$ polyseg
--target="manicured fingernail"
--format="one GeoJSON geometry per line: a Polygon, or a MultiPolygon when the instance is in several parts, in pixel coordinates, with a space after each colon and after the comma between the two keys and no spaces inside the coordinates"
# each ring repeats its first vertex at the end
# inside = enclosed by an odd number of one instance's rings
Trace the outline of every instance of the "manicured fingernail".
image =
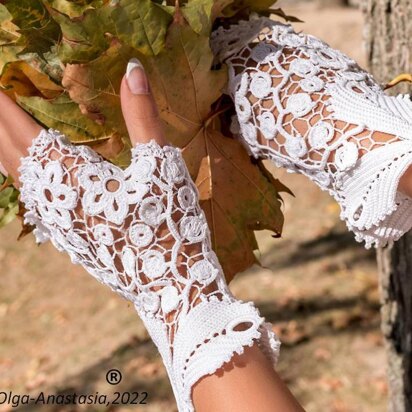
{"type": "Polygon", "coordinates": [[[127,83],[131,92],[136,95],[143,94],[149,94],[149,87],[147,77],[144,70],[143,66],[137,58],[132,58],[128,63],[126,73],[126,77],[127,83]]]}

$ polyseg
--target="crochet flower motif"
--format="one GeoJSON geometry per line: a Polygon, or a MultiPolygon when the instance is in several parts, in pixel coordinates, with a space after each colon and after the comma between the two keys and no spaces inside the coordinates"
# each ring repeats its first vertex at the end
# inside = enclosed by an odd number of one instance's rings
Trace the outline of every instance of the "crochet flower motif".
{"type": "Polygon", "coordinates": [[[160,307],[160,299],[157,293],[152,291],[142,291],[136,298],[135,306],[139,309],[149,317],[153,317],[158,311],[160,307]]]}
{"type": "Polygon", "coordinates": [[[311,77],[315,75],[319,72],[319,68],[313,64],[310,60],[306,59],[302,59],[298,58],[298,59],[293,60],[290,65],[289,70],[293,73],[302,78],[311,77]]]}
{"type": "Polygon", "coordinates": [[[324,122],[320,120],[316,125],[311,128],[309,132],[309,142],[313,148],[318,149],[327,148],[327,144],[331,141],[334,135],[334,130],[333,126],[329,123],[324,122]]]}
{"type": "Polygon", "coordinates": [[[166,157],[163,161],[161,167],[161,175],[165,180],[168,184],[176,184],[182,182],[185,176],[185,171],[182,167],[179,161],[175,152],[171,151],[166,153],[166,157]]]}
{"type": "Polygon", "coordinates": [[[80,185],[84,188],[85,192],[82,198],[82,204],[85,212],[93,217],[103,212],[107,219],[116,224],[122,223],[128,212],[128,205],[140,202],[144,195],[147,193],[148,189],[144,183],[136,181],[129,176],[125,176],[124,172],[119,168],[106,162],[94,164],[92,163],[86,164],[79,170],[78,177],[80,185]]]}
{"type": "Polygon", "coordinates": [[[180,223],[180,232],[182,237],[193,243],[198,242],[203,240],[205,236],[208,229],[207,224],[203,216],[201,215],[199,216],[188,216],[183,218],[180,223]]]}
{"type": "Polygon", "coordinates": [[[215,279],[219,272],[218,268],[217,259],[215,254],[210,252],[209,259],[204,259],[196,262],[189,270],[191,277],[195,279],[200,283],[206,285],[210,283],[215,279]]]}
{"type": "Polygon", "coordinates": [[[303,93],[299,93],[289,96],[286,106],[286,113],[292,113],[295,117],[299,117],[303,116],[307,114],[312,110],[315,105],[312,100],[309,94],[303,93]]]}
{"type": "Polygon", "coordinates": [[[248,121],[251,115],[251,104],[250,104],[248,99],[244,96],[239,95],[237,96],[236,97],[235,104],[237,111],[239,119],[239,121],[244,122],[248,121]]]}
{"type": "Polygon", "coordinates": [[[266,62],[267,58],[270,58],[279,48],[273,45],[268,44],[264,43],[260,43],[254,47],[251,54],[251,58],[258,62],[266,62]]]}
{"type": "Polygon", "coordinates": [[[304,156],[307,152],[307,148],[306,144],[304,140],[301,136],[289,136],[286,140],[285,144],[285,148],[288,154],[293,158],[300,158],[304,156]]]}
{"type": "Polygon", "coordinates": [[[354,167],[359,156],[358,149],[355,143],[351,142],[345,142],[341,147],[336,150],[335,157],[335,163],[339,170],[344,171],[349,170],[354,167]]]}
{"type": "Polygon", "coordinates": [[[277,130],[276,127],[276,120],[274,116],[271,112],[267,111],[260,114],[257,118],[260,123],[260,129],[264,137],[268,140],[274,139],[276,135],[277,130]]]}
{"type": "Polygon", "coordinates": [[[272,79],[269,73],[260,71],[252,74],[252,79],[250,85],[250,90],[252,94],[258,98],[264,98],[270,93],[272,84],[272,79]]]}
{"type": "Polygon", "coordinates": [[[178,194],[178,196],[177,194],[179,204],[183,211],[184,210],[191,210],[195,208],[197,199],[197,194],[195,190],[195,189],[189,186],[184,186],[179,189],[178,194]]]}
{"type": "Polygon", "coordinates": [[[39,212],[43,218],[43,222],[49,224],[56,224],[64,229],[68,230],[72,227],[72,223],[69,210],[73,210],[77,202],[77,194],[75,190],[63,183],[63,172],[62,167],[58,161],[51,161],[43,168],[39,165],[36,166],[32,173],[37,175],[37,180],[38,184],[32,186],[33,194],[37,200],[39,205],[39,212]]]}
{"type": "Polygon", "coordinates": [[[97,239],[103,244],[107,246],[109,246],[113,245],[114,239],[113,234],[111,230],[108,225],[102,224],[97,224],[97,225],[93,227],[93,234],[95,238],[96,239],[97,239]]]}
{"type": "Polygon", "coordinates": [[[135,245],[139,247],[143,247],[147,246],[152,242],[154,235],[152,229],[147,225],[142,223],[138,223],[132,225],[129,230],[129,235],[131,240],[135,245]]]}
{"type": "Polygon", "coordinates": [[[324,87],[325,83],[318,77],[315,76],[311,77],[303,78],[299,83],[300,86],[303,91],[310,93],[318,92],[322,90],[324,87]]]}
{"type": "Polygon", "coordinates": [[[229,71],[228,92],[234,100],[237,117],[230,130],[240,138],[249,154],[258,159],[270,159],[277,167],[284,167],[290,172],[303,173],[332,195],[340,205],[342,218],[359,241],[364,240],[367,248],[372,245],[381,246],[398,239],[411,228],[412,199],[397,190],[400,176],[412,160],[410,147],[412,103],[409,95],[388,96],[372,76],[357,65],[355,61],[313,36],[295,32],[291,26],[262,17],[245,22],[241,31],[235,26],[218,30],[212,37],[212,48],[221,62],[227,64],[229,71]],[[384,142],[377,132],[389,134],[384,142]],[[244,35],[244,46],[240,46],[240,37],[244,35]]]}
{"type": "Polygon", "coordinates": [[[161,306],[162,310],[164,313],[168,313],[176,309],[178,306],[181,300],[178,289],[174,286],[170,285],[164,288],[161,293],[161,306]]]}

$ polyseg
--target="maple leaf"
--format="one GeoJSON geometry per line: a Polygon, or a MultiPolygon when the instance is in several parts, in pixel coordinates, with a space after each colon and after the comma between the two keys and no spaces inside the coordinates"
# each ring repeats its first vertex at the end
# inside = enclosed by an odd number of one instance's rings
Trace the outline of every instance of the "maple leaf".
{"type": "Polygon", "coordinates": [[[7,64],[1,76],[0,83],[5,93],[15,101],[16,96],[39,96],[48,99],[52,99],[57,97],[65,91],[61,86],[52,81],[49,76],[37,70],[24,61],[15,61],[7,64]]]}
{"type": "Polygon", "coordinates": [[[1,46],[10,44],[18,40],[19,34],[17,31],[18,27],[12,22],[12,16],[4,5],[0,4],[0,44],[1,46]]]}
{"type": "Polygon", "coordinates": [[[52,18],[41,0],[7,0],[6,5],[8,11],[13,18],[12,22],[19,27],[18,31],[21,35],[16,44],[22,46],[22,50],[18,54],[35,53],[41,56],[45,53],[49,51],[51,47],[57,43],[61,33],[60,26],[52,18]]]}
{"type": "Polygon", "coordinates": [[[59,11],[65,14],[71,18],[81,17],[87,10],[92,10],[103,6],[108,1],[106,0],[54,0],[50,0],[46,3],[54,9],[59,11]]]}
{"type": "Polygon", "coordinates": [[[257,247],[253,230],[269,229],[280,233],[283,222],[283,216],[280,209],[280,199],[275,187],[251,161],[245,150],[240,143],[231,138],[224,136],[219,129],[219,121],[211,109],[212,104],[218,99],[227,80],[225,70],[211,70],[213,56],[208,46],[208,36],[194,33],[186,20],[177,11],[172,24],[169,28],[164,52],[156,56],[147,58],[147,66],[153,90],[168,131],[167,136],[176,145],[183,148],[183,154],[191,174],[199,189],[201,204],[206,214],[211,229],[213,246],[221,262],[228,280],[257,261],[253,252],[257,247]]]}
{"type": "Polygon", "coordinates": [[[4,5],[0,4],[0,73],[2,72],[6,64],[13,61],[18,60],[18,53],[24,48],[17,45],[20,35],[17,30],[19,29],[12,21],[12,16],[4,5]]]}
{"type": "MultiPolygon", "coordinates": [[[[14,89],[19,104],[45,126],[58,129],[69,136],[73,142],[91,145],[106,158],[122,167],[126,167],[130,160],[130,142],[121,112],[119,92],[120,84],[130,57],[138,57],[145,66],[169,141],[181,148],[190,173],[199,190],[201,204],[211,229],[213,246],[224,269],[227,280],[256,262],[254,251],[257,247],[254,231],[268,229],[279,235],[283,226],[280,192],[289,190],[270,175],[261,162],[252,161],[241,143],[223,132],[222,116],[231,106],[222,103],[222,92],[227,82],[227,69],[213,67],[213,55],[210,49],[209,38],[214,21],[226,15],[236,19],[246,12],[265,10],[274,3],[263,0],[189,0],[181,5],[170,2],[143,0],[91,1],[45,0],[41,2],[43,14],[33,13],[26,31],[17,30],[20,37],[10,39],[28,49],[39,35],[32,33],[39,21],[48,22],[52,19],[50,26],[37,51],[22,56],[26,63],[18,62],[5,68],[0,80],[14,89]],[[49,84],[38,74],[27,69],[27,64],[42,74],[52,77],[49,84]],[[12,82],[12,73],[18,73],[17,80],[12,82]],[[47,50],[45,38],[51,41],[47,50]]],[[[0,21],[18,25],[20,16],[15,7],[17,0],[9,0],[12,5],[10,15],[0,13],[0,21]]]]}

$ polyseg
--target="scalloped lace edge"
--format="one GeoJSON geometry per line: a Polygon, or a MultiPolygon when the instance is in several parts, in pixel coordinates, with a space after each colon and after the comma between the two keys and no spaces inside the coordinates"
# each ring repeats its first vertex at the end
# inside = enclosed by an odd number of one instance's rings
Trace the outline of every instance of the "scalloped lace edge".
{"type": "MultiPolygon", "coordinates": [[[[276,364],[279,356],[280,341],[272,329],[272,325],[268,322],[265,322],[265,318],[260,316],[252,302],[248,303],[255,309],[254,314],[257,321],[250,333],[236,339],[233,343],[233,347],[229,348],[223,359],[216,364],[208,364],[205,371],[199,379],[204,376],[212,374],[226,363],[230,361],[235,353],[240,354],[244,353],[245,347],[251,347],[257,341],[263,353],[267,356],[268,360],[276,364]]],[[[37,137],[33,139],[32,143],[28,149],[28,155],[21,158],[21,164],[18,170],[21,176],[26,172],[30,171],[31,160],[34,154],[40,155],[49,145],[55,139],[60,139],[60,143],[71,145],[72,148],[78,148],[78,150],[88,150],[87,146],[80,146],[72,145],[63,134],[56,130],[50,129],[42,129],[37,137]]],[[[54,241],[47,233],[42,231],[42,225],[40,217],[28,209],[24,215],[24,221],[40,227],[40,236],[35,236],[39,241],[41,236],[43,241],[49,240],[54,241]]],[[[193,385],[189,385],[184,391],[178,392],[180,400],[181,411],[194,411],[193,405],[191,399],[191,394],[193,385]]],[[[162,147],[152,140],[148,143],[142,143],[137,145],[132,149],[138,151],[145,150],[145,148],[157,148],[160,150],[165,150],[165,146],[162,147]]],[[[30,202],[30,193],[23,191],[22,198],[26,202],[30,202]]],[[[71,259],[73,264],[78,264],[81,262],[71,259]]],[[[181,149],[170,147],[181,153],[181,149]]],[[[105,284],[98,276],[97,280],[105,284]]],[[[65,251],[60,248],[56,247],[61,252],[65,251]]],[[[242,304],[242,301],[236,301],[242,304]]]]}
{"type": "MultiPolygon", "coordinates": [[[[397,189],[401,176],[412,163],[412,156],[410,156],[410,162],[400,169],[395,169],[394,178],[392,179],[391,196],[390,194],[391,201],[389,206],[378,215],[374,217],[373,222],[363,228],[356,227],[348,222],[348,212],[342,209],[339,215],[340,220],[344,221],[348,229],[354,233],[356,242],[364,243],[364,248],[369,249],[372,247],[378,248],[387,246],[398,240],[407,232],[412,228],[412,198],[405,195],[397,189]],[[386,237],[376,234],[376,231],[380,229],[381,223],[386,220],[391,221],[399,210],[401,214],[395,220],[390,223],[395,227],[385,228],[386,237]],[[397,203],[396,198],[401,198],[401,204],[397,203]],[[403,205],[404,202],[410,203],[410,207],[403,205]],[[398,227],[395,226],[396,222],[400,222],[398,227]],[[405,219],[408,215],[411,219],[405,219]],[[410,224],[404,223],[409,220],[410,224]]],[[[288,173],[293,173],[302,174],[308,177],[312,180],[310,174],[302,170],[298,170],[278,164],[269,151],[267,155],[277,168],[286,169],[288,173]]],[[[318,184],[317,185],[322,191],[326,192],[342,207],[342,198],[335,189],[322,186],[318,184]]],[[[245,145],[253,157],[260,159],[262,155],[259,149],[245,145]]],[[[412,150],[408,153],[402,153],[402,155],[412,154],[412,150]]],[[[243,140],[239,138],[242,143],[245,144],[243,140]]]]}
{"type": "MultiPolygon", "coordinates": [[[[269,322],[265,322],[265,317],[259,317],[261,323],[258,326],[253,333],[253,335],[248,337],[245,341],[231,349],[231,351],[227,353],[224,359],[217,365],[219,366],[212,365],[207,369],[198,380],[199,380],[206,376],[213,375],[218,369],[222,368],[225,364],[229,363],[235,354],[242,355],[247,347],[252,347],[256,342],[262,352],[273,365],[276,367],[279,357],[281,343],[279,339],[272,329],[272,324],[269,322]]],[[[179,409],[179,412],[195,412],[194,406],[192,402],[192,394],[194,385],[191,385],[184,394],[184,401],[185,409],[179,409]]]]}
{"type": "MultiPolygon", "coordinates": [[[[411,142],[405,141],[391,144],[391,149],[396,145],[401,149],[393,153],[391,161],[385,163],[374,173],[373,178],[369,180],[368,190],[373,190],[372,185],[380,179],[379,175],[386,174],[387,181],[384,187],[386,192],[387,205],[374,212],[370,223],[360,227],[349,222],[349,215],[350,211],[344,206],[340,215],[341,219],[346,222],[347,228],[355,233],[355,239],[359,242],[365,242],[365,248],[376,247],[383,247],[397,240],[412,227],[412,198],[400,192],[398,188],[400,179],[408,168],[412,163],[412,149],[405,151],[405,146],[411,146],[411,142]],[[376,232],[380,230],[385,232],[385,237],[382,237],[376,232]],[[385,220],[388,226],[385,225],[385,220]]],[[[380,150],[387,150],[386,146],[368,153],[368,164],[374,158],[379,158],[380,150]]],[[[374,203],[365,201],[366,207],[374,203]]],[[[335,199],[339,201],[338,197],[335,192],[335,199]]],[[[360,164],[365,159],[361,157],[360,164]]],[[[347,181],[353,178],[348,176],[347,181]]]]}

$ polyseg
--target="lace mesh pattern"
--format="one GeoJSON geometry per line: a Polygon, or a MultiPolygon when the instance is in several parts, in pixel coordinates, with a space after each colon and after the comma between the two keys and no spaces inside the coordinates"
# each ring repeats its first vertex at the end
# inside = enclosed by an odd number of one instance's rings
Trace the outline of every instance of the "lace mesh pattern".
{"type": "MultiPolygon", "coordinates": [[[[213,373],[233,356],[256,342],[271,361],[276,362],[280,344],[272,329],[252,303],[239,301],[231,294],[216,256],[211,247],[208,224],[198,202],[198,192],[188,173],[179,149],[168,146],[160,147],[154,141],[134,147],[130,166],[123,170],[106,161],[86,146],[73,146],[57,131],[44,129],[34,141],[20,167],[21,199],[26,205],[25,221],[36,226],[34,233],[39,243],[51,240],[58,250],[67,252],[74,263],[80,263],[95,278],[133,303],[164,361],[180,411],[194,411],[191,394],[192,386],[204,375],[213,373]]],[[[277,166],[306,175],[334,197],[341,206],[341,216],[360,241],[380,246],[397,239],[412,226],[412,199],[396,190],[400,177],[412,161],[411,128],[412,103],[407,96],[390,97],[385,95],[379,85],[351,59],[312,36],[294,32],[291,26],[255,16],[251,21],[212,33],[212,46],[217,58],[228,63],[230,77],[227,92],[233,97],[237,114],[231,127],[254,157],[271,159],[277,166]]]]}
{"type": "Polygon", "coordinates": [[[367,246],[380,246],[397,239],[412,226],[412,219],[406,219],[404,214],[412,218],[412,199],[396,191],[400,176],[411,162],[412,103],[408,96],[389,97],[385,95],[372,76],[362,69],[351,59],[315,37],[295,32],[291,26],[263,18],[226,29],[220,28],[212,36],[212,50],[228,64],[230,78],[227,92],[233,97],[237,115],[233,120],[232,131],[241,138],[250,154],[258,158],[271,159],[277,166],[306,175],[335,197],[341,207],[341,216],[360,241],[364,240],[367,246]],[[390,148],[391,158],[381,156],[390,148]],[[366,165],[375,165],[372,174],[366,165]]]}
{"type": "Polygon", "coordinates": [[[209,231],[205,216],[199,205],[197,189],[189,175],[179,149],[169,146],[161,147],[153,141],[133,147],[131,165],[125,171],[106,161],[86,146],[73,146],[56,130],[43,130],[29,149],[29,155],[22,159],[20,170],[21,198],[26,207],[25,222],[36,226],[35,235],[39,243],[50,239],[58,250],[67,252],[74,263],[79,263],[98,280],[133,303],[161,354],[168,372],[180,411],[192,411],[191,386],[203,376],[214,372],[236,352],[241,354],[246,346],[250,346],[257,341],[271,361],[276,361],[279,349],[279,341],[252,303],[236,300],[228,288],[217,258],[211,247],[209,231]]]}

